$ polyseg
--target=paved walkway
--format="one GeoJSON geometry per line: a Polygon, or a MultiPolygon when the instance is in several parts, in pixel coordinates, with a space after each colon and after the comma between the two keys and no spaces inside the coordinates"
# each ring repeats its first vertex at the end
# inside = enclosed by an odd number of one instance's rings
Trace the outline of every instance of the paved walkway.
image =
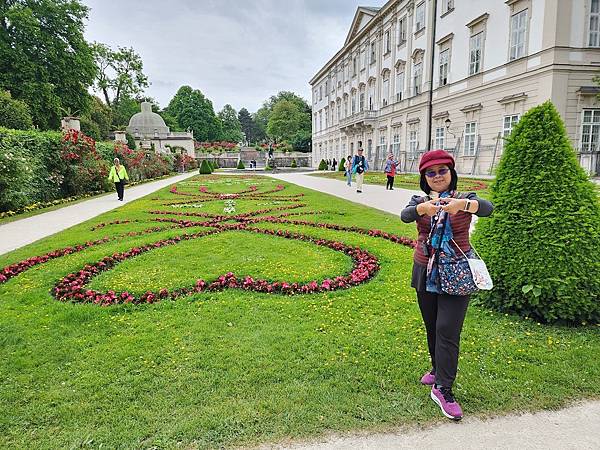
{"type": "Polygon", "coordinates": [[[435,427],[423,429],[415,428],[404,428],[395,432],[366,435],[354,435],[329,437],[320,441],[283,445],[260,446],[260,449],[321,450],[354,450],[369,449],[378,450],[419,449],[430,450],[435,449],[456,450],[503,449],[509,450],[556,449],[600,449],[600,401],[588,402],[557,411],[545,411],[533,414],[514,415],[484,420],[468,417],[459,423],[449,422],[435,427]]]}
{"type": "Polygon", "coordinates": [[[129,188],[126,187],[124,201],[120,203],[116,198],[116,194],[110,194],[98,197],[52,211],[0,225],[0,255],[21,247],[90,219],[98,215],[116,208],[177,182],[196,175],[196,171],[160,180],[146,183],[129,188]]]}
{"type": "Polygon", "coordinates": [[[356,193],[355,182],[352,183],[352,187],[348,187],[343,181],[316,176],[312,176],[307,173],[288,173],[276,174],[264,174],[271,177],[329,194],[384,211],[399,215],[401,211],[408,203],[412,195],[424,195],[419,191],[413,191],[396,188],[392,191],[386,190],[385,186],[365,184],[364,183],[362,193],[356,193]]]}

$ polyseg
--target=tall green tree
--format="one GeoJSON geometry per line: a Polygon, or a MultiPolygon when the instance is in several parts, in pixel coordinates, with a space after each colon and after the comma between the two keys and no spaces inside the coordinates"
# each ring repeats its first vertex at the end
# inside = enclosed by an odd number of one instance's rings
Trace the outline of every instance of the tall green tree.
{"type": "Polygon", "coordinates": [[[311,108],[305,100],[293,92],[287,91],[282,91],[275,95],[271,96],[255,114],[255,123],[257,123],[258,128],[263,130],[269,138],[280,141],[284,140],[292,144],[295,150],[304,151],[308,151],[311,138],[312,130],[311,108]]]}
{"type": "Polygon", "coordinates": [[[248,142],[255,143],[260,140],[259,132],[256,124],[252,116],[246,108],[242,108],[238,113],[238,119],[240,123],[241,128],[245,135],[248,142]]]}
{"type": "Polygon", "coordinates": [[[237,142],[241,141],[243,137],[241,125],[236,112],[234,108],[230,104],[226,104],[223,108],[218,114],[219,119],[221,120],[222,126],[222,133],[221,138],[229,142],[237,142]]]}
{"type": "Polygon", "coordinates": [[[95,42],[92,47],[96,64],[98,68],[94,84],[96,90],[101,92],[107,105],[112,107],[113,103],[117,104],[124,98],[131,98],[144,92],[144,89],[149,86],[148,78],[143,72],[143,62],[140,56],[132,48],[118,47],[116,51],[104,44],[95,42]]]}
{"type": "Polygon", "coordinates": [[[91,102],[91,107],[89,111],[81,117],[81,128],[84,133],[96,140],[104,140],[108,139],[112,126],[112,110],[108,106],[104,104],[100,98],[93,96],[91,102]]]}
{"type": "Polygon", "coordinates": [[[24,101],[28,105],[35,125],[43,129],[59,128],[61,115],[86,113],[90,105],[90,98],[87,91],[94,81],[96,67],[91,47],[84,39],[84,21],[88,15],[88,8],[78,0],[2,0],[0,4],[0,88],[11,92],[13,98],[24,101]]]}
{"type": "Polygon", "coordinates": [[[182,129],[192,129],[195,139],[201,141],[211,141],[220,139],[222,128],[221,122],[215,114],[212,102],[204,96],[200,90],[195,90],[188,86],[182,86],[170,102],[166,110],[169,114],[175,118],[182,129]]]}
{"type": "Polygon", "coordinates": [[[256,141],[262,141],[267,139],[267,128],[270,111],[267,107],[263,106],[255,113],[252,116],[255,127],[256,135],[256,141]]]}

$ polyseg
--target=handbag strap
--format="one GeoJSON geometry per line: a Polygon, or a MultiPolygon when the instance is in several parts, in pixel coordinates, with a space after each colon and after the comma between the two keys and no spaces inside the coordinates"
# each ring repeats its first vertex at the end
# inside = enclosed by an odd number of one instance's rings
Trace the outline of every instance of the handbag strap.
{"type": "MultiPolygon", "coordinates": [[[[455,239],[451,239],[451,240],[458,249],[463,256],[467,259],[469,259],[466,255],[454,240],[455,239]]],[[[482,259],[479,255],[475,248],[470,243],[471,250],[473,250],[473,251],[479,259],[482,259]]]]}

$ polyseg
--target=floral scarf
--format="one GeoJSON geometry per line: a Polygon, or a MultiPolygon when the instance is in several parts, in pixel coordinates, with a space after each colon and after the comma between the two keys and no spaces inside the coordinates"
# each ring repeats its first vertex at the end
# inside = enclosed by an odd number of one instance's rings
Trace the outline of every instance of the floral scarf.
{"type": "MultiPolygon", "coordinates": [[[[440,286],[438,260],[438,248],[448,254],[453,255],[454,251],[451,246],[450,243],[453,238],[452,226],[447,213],[441,209],[436,215],[431,218],[431,229],[427,244],[429,251],[429,260],[427,268],[426,291],[439,294],[442,293],[440,286]]],[[[455,196],[455,191],[447,191],[440,194],[440,198],[449,198],[455,196]]]]}

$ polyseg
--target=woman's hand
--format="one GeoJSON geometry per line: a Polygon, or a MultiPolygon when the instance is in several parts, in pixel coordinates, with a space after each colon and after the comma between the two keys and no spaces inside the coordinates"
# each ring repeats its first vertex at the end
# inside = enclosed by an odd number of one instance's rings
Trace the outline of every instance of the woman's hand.
{"type": "Polygon", "coordinates": [[[439,204],[439,199],[435,199],[418,204],[416,209],[418,214],[422,216],[422,215],[433,216],[437,213],[440,208],[439,204]]]}
{"type": "Polygon", "coordinates": [[[450,198],[441,198],[440,201],[442,205],[442,210],[450,214],[455,214],[460,211],[463,211],[466,205],[466,200],[462,199],[450,198]]]}

